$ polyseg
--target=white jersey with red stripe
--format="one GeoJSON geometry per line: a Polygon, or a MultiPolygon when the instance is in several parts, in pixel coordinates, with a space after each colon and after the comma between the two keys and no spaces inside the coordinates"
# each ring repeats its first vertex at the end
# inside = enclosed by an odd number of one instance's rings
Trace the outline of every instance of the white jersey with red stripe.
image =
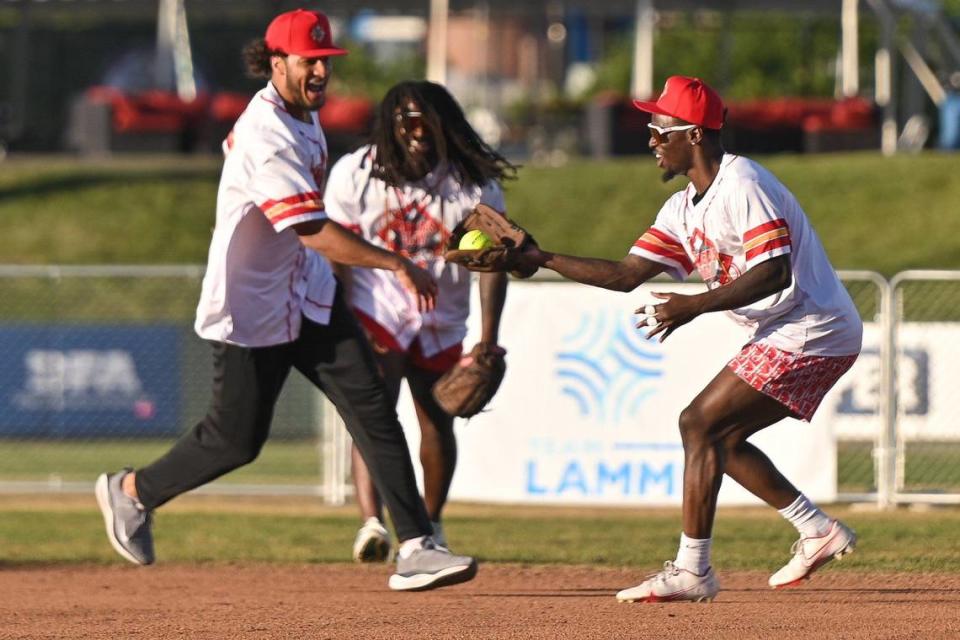
{"type": "Polygon", "coordinates": [[[859,353],[862,340],[862,323],[854,304],[830,263],[820,241],[796,199],[784,185],[759,164],[741,156],[724,154],[718,174],[701,200],[694,202],[696,192],[692,183],[669,199],[659,212],[653,225],[635,243],[629,252],[660,263],[674,279],[683,280],[696,269],[710,290],[725,285],[760,263],[775,257],[790,254],[793,281],[786,289],[754,303],[728,312],[734,320],[752,332],[750,342],[764,342],[784,351],[814,355],[851,355],[859,353]]]}
{"type": "Polygon", "coordinates": [[[271,82],[253,97],[225,143],[226,155],[217,197],[216,221],[194,329],[204,339],[252,347],[289,343],[299,336],[302,314],[320,324],[328,323],[336,285],[329,262],[318,254],[304,247],[292,225],[327,218],[321,196],[328,157],[325,138],[315,112],[309,124],[290,115],[271,82]]]}
{"type": "Polygon", "coordinates": [[[324,197],[329,217],[349,228],[377,246],[402,254],[432,273],[437,280],[439,290],[434,311],[421,314],[413,297],[402,287],[394,273],[382,270],[355,268],[350,303],[372,318],[396,338],[401,347],[407,348],[414,339],[419,337],[422,352],[427,357],[461,342],[465,337],[470,298],[470,272],[458,265],[445,263],[442,256],[451,231],[477,204],[482,202],[500,211],[506,210],[500,185],[492,181],[481,187],[464,185],[442,165],[417,182],[395,187],[372,175],[372,147],[367,146],[343,157],[332,167],[324,197]]]}

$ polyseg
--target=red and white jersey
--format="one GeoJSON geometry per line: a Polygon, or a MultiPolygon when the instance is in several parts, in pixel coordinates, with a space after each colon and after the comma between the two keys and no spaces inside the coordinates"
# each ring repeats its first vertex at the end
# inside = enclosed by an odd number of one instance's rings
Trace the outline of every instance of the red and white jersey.
{"type": "Polygon", "coordinates": [[[289,343],[299,336],[302,314],[319,324],[327,324],[337,284],[327,259],[304,247],[292,225],[325,217],[322,192],[327,160],[326,142],[315,113],[310,124],[290,116],[274,86],[270,83],[250,101],[224,145],[226,154],[217,197],[216,219],[194,330],[205,339],[251,347],[289,343]]]}
{"type": "Polygon", "coordinates": [[[351,304],[372,318],[393,335],[404,350],[418,336],[424,356],[429,357],[464,340],[470,300],[470,272],[458,265],[445,263],[442,256],[451,231],[480,202],[505,212],[503,193],[498,183],[491,182],[481,187],[465,187],[442,166],[419,181],[399,187],[388,186],[384,181],[372,176],[372,148],[367,146],[343,157],[331,169],[324,199],[329,217],[357,233],[375,245],[403,255],[432,273],[438,282],[439,289],[434,312],[421,313],[414,298],[402,287],[394,274],[384,270],[354,268],[351,304]]]}
{"type": "Polygon", "coordinates": [[[635,243],[629,252],[663,264],[674,279],[683,280],[696,269],[710,290],[725,285],[756,265],[775,257],[790,253],[793,276],[790,287],[750,305],[726,312],[737,322],[752,332],[750,342],[764,342],[784,351],[814,355],[850,355],[859,353],[862,341],[862,323],[852,300],[833,269],[817,236],[794,196],[768,171],[755,162],[737,155],[725,154],[714,182],[700,201],[694,202],[696,192],[692,183],[669,199],[659,212],[653,225],[635,243]]]}

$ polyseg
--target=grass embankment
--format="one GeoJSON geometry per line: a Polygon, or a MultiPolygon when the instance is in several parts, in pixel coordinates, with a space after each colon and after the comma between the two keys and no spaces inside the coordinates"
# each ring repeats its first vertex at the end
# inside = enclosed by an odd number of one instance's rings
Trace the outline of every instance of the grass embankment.
{"type": "MultiPolygon", "coordinates": [[[[204,263],[210,235],[220,161],[214,157],[143,158],[122,156],[97,161],[62,158],[9,159],[0,170],[0,214],[6,233],[0,235],[0,262],[33,264],[166,263],[204,263]]],[[[909,268],[960,269],[960,156],[936,153],[886,158],[874,153],[845,154],[772,156],[760,159],[794,191],[814,224],[836,268],[876,270],[888,276],[909,268]]],[[[600,162],[577,161],[560,168],[523,167],[519,180],[508,184],[507,201],[511,214],[530,228],[544,247],[557,251],[619,258],[653,219],[666,197],[685,183],[681,178],[664,186],[651,158],[645,157],[600,162]]]]}
{"type": "MultiPolygon", "coordinates": [[[[679,509],[642,510],[452,505],[444,521],[454,549],[490,562],[593,564],[654,569],[673,555],[680,524],[679,509]]],[[[187,495],[158,512],[155,528],[158,556],[163,563],[215,562],[318,563],[348,561],[358,517],[353,507],[323,508],[317,500],[270,498],[231,500],[187,495]]],[[[16,498],[0,496],[0,565],[39,565],[49,563],[123,563],[107,544],[92,496],[16,498]]],[[[960,550],[955,543],[955,533],[960,523],[960,510],[874,512],[838,508],[830,510],[855,527],[860,537],[859,551],[835,566],[840,571],[960,571],[960,550]]],[[[770,509],[720,509],[715,530],[714,561],[725,570],[773,570],[785,562],[796,533],[770,509]]]]}

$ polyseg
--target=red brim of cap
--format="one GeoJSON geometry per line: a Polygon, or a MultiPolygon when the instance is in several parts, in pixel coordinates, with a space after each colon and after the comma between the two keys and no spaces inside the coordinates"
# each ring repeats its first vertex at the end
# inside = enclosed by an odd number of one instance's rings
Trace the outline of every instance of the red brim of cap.
{"type": "Polygon", "coordinates": [[[671,117],[678,117],[665,111],[658,106],[656,102],[652,101],[647,101],[633,100],[632,102],[635,108],[642,111],[671,117]]]}
{"type": "Polygon", "coordinates": [[[323,48],[319,49],[313,49],[289,52],[304,58],[308,58],[347,55],[349,51],[339,48],[323,48]]]}

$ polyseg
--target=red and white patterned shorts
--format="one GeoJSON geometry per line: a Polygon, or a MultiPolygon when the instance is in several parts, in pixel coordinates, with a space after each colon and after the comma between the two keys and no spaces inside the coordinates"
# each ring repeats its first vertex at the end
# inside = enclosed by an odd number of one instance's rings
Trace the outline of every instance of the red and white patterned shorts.
{"type": "Polygon", "coordinates": [[[728,362],[727,367],[752,387],[783,404],[805,421],[810,421],[826,394],[857,359],[858,355],[840,356],[818,356],[787,352],[761,343],[752,343],[745,346],[740,353],[728,362]]]}

